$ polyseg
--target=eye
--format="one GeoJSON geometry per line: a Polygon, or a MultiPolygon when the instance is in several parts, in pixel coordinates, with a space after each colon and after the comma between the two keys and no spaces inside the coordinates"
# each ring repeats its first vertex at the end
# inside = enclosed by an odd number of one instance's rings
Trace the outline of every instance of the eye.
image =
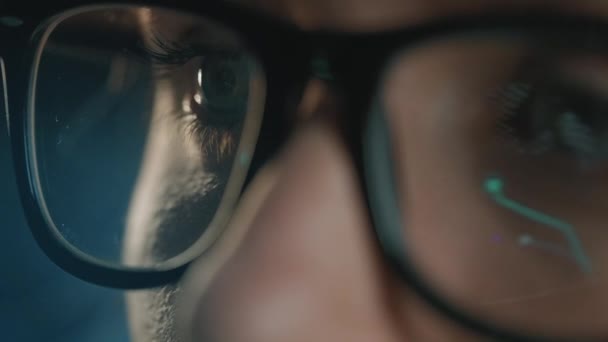
{"type": "Polygon", "coordinates": [[[246,111],[249,83],[249,69],[246,60],[241,57],[225,56],[219,54],[203,57],[196,73],[195,91],[192,97],[192,107],[202,122],[218,128],[230,129],[241,122],[246,111]]]}
{"type": "MultiPolygon", "coordinates": [[[[255,63],[246,51],[237,46],[224,46],[220,44],[202,42],[198,44],[167,40],[160,36],[153,36],[154,45],[150,47],[144,47],[140,53],[150,61],[158,79],[168,80],[181,106],[176,112],[188,122],[192,132],[215,137],[229,133],[233,133],[241,127],[247,110],[247,100],[249,95],[250,79],[255,63]]],[[[201,142],[206,149],[206,142],[203,138],[201,142]]]]}
{"type": "Polygon", "coordinates": [[[172,74],[172,81],[175,85],[175,90],[182,102],[182,109],[178,115],[182,117],[185,123],[187,139],[195,139],[200,148],[202,154],[207,157],[207,165],[211,167],[216,164],[228,163],[232,160],[231,156],[236,150],[248,109],[248,101],[252,68],[251,59],[234,51],[206,51],[205,53],[191,59],[172,74]]]}
{"type": "Polygon", "coordinates": [[[608,156],[608,100],[596,89],[589,85],[568,76],[560,75],[560,71],[547,71],[542,78],[539,74],[536,79],[512,83],[502,92],[504,116],[502,126],[507,136],[515,141],[523,152],[536,155],[549,154],[564,154],[584,162],[605,160],[608,156]]]}

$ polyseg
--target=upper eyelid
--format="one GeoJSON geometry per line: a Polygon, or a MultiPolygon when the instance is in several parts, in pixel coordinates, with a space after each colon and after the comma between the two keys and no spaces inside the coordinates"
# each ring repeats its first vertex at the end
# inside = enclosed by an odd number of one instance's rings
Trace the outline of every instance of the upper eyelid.
{"type": "Polygon", "coordinates": [[[166,65],[181,65],[196,57],[203,57],[209,54],[226,54],[226,57],[234,57],[242,55],[238,48],[210,42],[184,42],[177,40],[171,40],[163,38],[160,34],[153,33],[150,41],[152,45],[142,45],[141,48],[143,55],[155,63],[166,65]]]}

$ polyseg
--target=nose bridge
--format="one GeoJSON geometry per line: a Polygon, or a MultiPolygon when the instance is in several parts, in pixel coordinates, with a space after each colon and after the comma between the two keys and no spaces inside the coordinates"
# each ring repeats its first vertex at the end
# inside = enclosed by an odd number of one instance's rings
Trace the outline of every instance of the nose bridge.
{"type": "Polygon", "coordinates": [[[344,109],[339,105],[340,101],[340,96],[338,91],[334,88],[332,83],[314,76],[308,83],[304,90],[297,112],[298,119],[305,121],[314,118],[324,117],[326,119],[340,115],[340,111],[344,109]]]}

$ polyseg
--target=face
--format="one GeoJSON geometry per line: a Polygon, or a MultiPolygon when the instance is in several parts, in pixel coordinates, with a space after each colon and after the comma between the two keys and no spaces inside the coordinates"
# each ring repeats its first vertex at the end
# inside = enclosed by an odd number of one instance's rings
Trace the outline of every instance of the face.
{"type": "MultiPolygon", "coordinates": [[[[247,190],[217,247],[194,264],[180,285],[128,294],[130,322],[135,341],[177,341],[177,326],[195,332],[201,341],[475,341],[487,340],[456,325],[432,309],[407,286],[386,263],[375,240],[353,164],[332,120],[342,109],[339,98],[326,83],[311,81],[298,111],[299,128],[278,156],[261,170],[247,190]]],[[[492,171],[485,164],[503,165],[491,157],[497,152],[481,143],[483,130],[464,119],[443,126],[428,124],[457,98],[475,113],[483,112],[483,106],[466,98],[471,89],[455,84],[444,93],[437,90],[437,86],[472,78],[466,63],[472,68],[491,58],[506,68],[518,49],[502,50],[489,44],[470,46],[457,43],[453,48],[448,44],[422,48],[408,55],[405,63],[395,63],[394,70],[385,82],[387,86],[385,105],[393,115],[387,115],[391,128],[407,133],[395,136],[407,158],[396,159],[396,168],[417,181],[398,185],[407,196],[410,237],[418,239],[420,247],[413,246],[414,253],[442,278],[432,280],[450,292],[483,298],[486,284],[496,291],[509,291],[498,278],[491,281],[484,280],[483,267],[464,276],[448,266],[456,266],[435,251],[453,248],[446,255],[459,255],[459,272],[477,263],[476,256],[484,253],[472,239],[458,244],[433,236],[428,231],[441,232],[451,227],[466,228],[467,212],[475,212],[484,225],[498,226],[515,218],[497,213],[469,189],[474,188],[468,175],[492,171]],[[404,103],[403,90],[418,100],[433,92],[441,100],[404,103]],[[466,132],[471,139],[454,139],[456,132],[466,132]],[[454,169],[447,178],[433,170],[454,169]],[[429,81],[423,85],[407,81],[422,78],[429,81]],[[456,153],[458,148],[473,152],[469,156],[456,153]],[[471,133],[459,125],[475,126],[477,130],[471,133]],[[447,209],[435,215],[433,209],[439,205],[447,209]],[[462,141],[463,147],[441,140],[462,141]],[[428,120],[421,120],[417,113],[426,113],[428,120]],[[441,222],[452,222],[450,227],[443,227],[441,222]],[[466,168],[478,164],[476,171],[466,168]],[[399,89],[400,93],[391,93],[390,89],[399,89]],[[424,156],[444,155],[435,159],[424,156]]],[[[601,2],[513,1],[332,0],[328,1],[252,0],[246,3],[287,19],[306,29],[336,29],[352,31],[374,31],[416,24],[446,15],[481,13],[505,7],[527,8],[533,7],[584,13],[608,13],[608,6],[601,2]]],[[[177,153],[170,143],[153,147],[145,169],[155,170],[142,179],[136,198],[127,249],[134,260],[153,259],[174,248],[169,227],[180,222],[174,212],[166,217],[153,214],[172,197],[172,203],[215,195],[200,180],[214,172],[189,173],[188,163],[200,164],[201,160],[177,153]],[[163,189],[162,178],[182,173],[187,181],[172,195],[163,189]],[[152,231],[137,230],[138,226],[155,227],[152,231]]],[[[506,178],[525,182],[526,177],[551,165],[560,165],[560,160],[547,160],[548,164],[536,165],[522,157],[518,165],[527,165],[525,171],[501,168],[506,178]]],[[[554,308],[561,311],[583,300],[600,310],[608,301],[605,296],[573,296],[562,294],[564,300],[554,308]]],[[[521,274],[532,275],[546,260],[524,261],[518,252],[500,266],[522,265],[521,274]]],[[[511,196],[546,203],[545,199],[529,194],[525,187],[512,188],[511,196]]],[[[585,252],[597,259],[605,259],[600,248],[587,245],[585,252]]],[[[580,219],[566,209],[560,211],[573,222],[587,221],[593,226],[593,218],[580,219]]],[[[574,178],[566,170],[563,177],[584,188],[586,180],[574,178]]],[[[601,193],[585,198],[602,210],[601,193]]],[[[514,306],[505,308],[506,316],[521,314],[521,307],[514,306]]],[[[600,238],[587,231],[581,233],[581,241],[592,241],[600,238]]],[[[596,320],[589,326],[599,333],[607,321],[596,320]]],[[[508,232],[499,229],[493,240],[507,239],[508,232]]],[[[534,190],[539,193],[551,186],[549,179],[534,190]]],[[[584,67],[573,67],[577,77],[588,73],[584,67]]],[[[603,288],[596,283],[586,289],[588,294],[603,288]]],[[[585,268],[585,256],[575,260],[581,270],[585,268]]],[[[572,186],[567,195],[584,197],[572,186]]],[[[475,79],[480,88],[493,80],[475,79]]],[[[533,244],[532,238],[524,234],[523,244],[533,244]]],[[[543,241],[552,240],[552,235],[540,233],[543,241]]],[[[550,275],[555,282],[565,275],[560,273],[550,275]]],[[[497,183],[488,177],[488,189],[497,183]]],[[[153,134],[166,135],[161,128],[153,134]]]]}

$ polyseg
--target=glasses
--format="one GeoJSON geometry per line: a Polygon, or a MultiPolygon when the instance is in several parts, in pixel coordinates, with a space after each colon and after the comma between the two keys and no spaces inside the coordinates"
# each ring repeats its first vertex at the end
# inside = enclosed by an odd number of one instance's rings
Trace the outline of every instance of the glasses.
{"type": "Polygon", "coordinates": [[[136,2],[104,6],[82,3],[74,9],[69,0],[33,9],[17,6],[0,13],[4,94],[22,202],[34,236],[43,250],[58,265],[75,276],[100,285],[128,289],[158,286],[178,280],[191,261],[211,250],[229,220],[240,195],[257,170],[283,146],[296,124],[292,115],[310,76],[326,78],[347,101],[339,117],[341,135],[356,166],[379,244],[396,272],[434,307],[463,324],[495,338],[522,341],[591,340],[602,337],[607,323],[608,294],[605,281],[607,254],[603,244],[608,236],[601,222],[608,207],[603,191],[608,163],[608,24],[596,18],[536,14],[453,18],[405,30],[365,34],[305,32],[291,25],[246,9],[215,3],[177,4],[160,0],[141,5],[136,2]]]}

